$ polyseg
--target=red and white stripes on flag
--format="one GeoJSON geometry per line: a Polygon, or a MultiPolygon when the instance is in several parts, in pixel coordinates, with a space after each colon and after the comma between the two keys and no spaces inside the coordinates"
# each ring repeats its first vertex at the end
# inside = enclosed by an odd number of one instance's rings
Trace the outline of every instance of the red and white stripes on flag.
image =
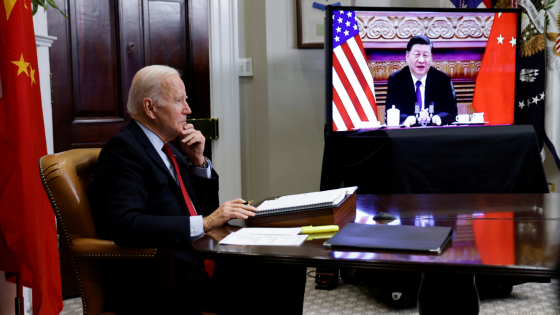
{"type": "Polygon", "coordinates": [[[332,65],[332,72],[333,94],[332,98],[333,114],[333,131],[341,131],[373,127],[379,126],[379,121],[377,117],[377,108],[375,98],[374,85],[373,78],[367,64],[366,57],[359,33],[333,50],[332,65]]]}

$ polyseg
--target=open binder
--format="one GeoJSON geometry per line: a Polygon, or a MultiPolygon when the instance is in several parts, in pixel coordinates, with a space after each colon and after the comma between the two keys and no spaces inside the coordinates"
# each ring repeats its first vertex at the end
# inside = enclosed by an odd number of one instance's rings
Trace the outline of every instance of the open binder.
{"type": "Polygon", "coordinates": [[[327,208],[338,207],[345,199],[348,195],[352,195],[356,191],[357,187],[349,187],[347,188],[343,188],[318,192],[314,192],[302,194],[284,196],[273,200],[266,200],[259,205],[255,217],[260,217],[305,211],[327,208]]]}
{"type": "Polygon", "coordinates": [[[256,205],[257,209],[256,215],[245,220],[246,226],[251,227],[297,227],[313,225],[331,225],[335,224],[341,227],[350,222],[354,222],[356,214],[356,193],[357,187],[350,187],[333,190],[296,195],[292,195],[266,200],[261,203],[256,205]]]}

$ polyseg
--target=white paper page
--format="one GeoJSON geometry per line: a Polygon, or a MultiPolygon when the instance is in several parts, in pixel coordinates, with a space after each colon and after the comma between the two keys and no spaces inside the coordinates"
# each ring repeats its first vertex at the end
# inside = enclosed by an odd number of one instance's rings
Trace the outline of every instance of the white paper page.
{"type": "Polygon", "coordinates": [[[296,207],[329,203],[333,205],[338,205],[347,195],[351,195],[357,190],[357,186],[342,188],[331,190],[284,196],[273,200],[269,200],[265,201],[258,206],[258,211],[296,207]]]}
{"type": "Polygon", "coordinates": [[[340,189],[328,191],[316,192],[303,194],[284,196],[279,198],[275,200],[268,200],[264,202],[258,206],[258,210],[262,210],[277,209],[281,208],[303,206],[308,205],[312,205],[324,203],[329,203],[334,204],[335,200],[341,200],[341,198],[344,198],[344,191],[340,189]]]}
{"type": "Polygon", "coordinates": [[[259,245],[278,246],[298,246],[302,244],[306,239],[308,235],[247,235],[236,233],[232,233],[221,241],[220,240],[219,244],[226,245],[251,245],[255,246],[259,245]]]}
{"type": "Polygon", "coordinates": [[[236,232],[237,233],[245,235],[297,235],[301,232],[301,228],[296,227],[294,228],[244,228],[236,232]]]}

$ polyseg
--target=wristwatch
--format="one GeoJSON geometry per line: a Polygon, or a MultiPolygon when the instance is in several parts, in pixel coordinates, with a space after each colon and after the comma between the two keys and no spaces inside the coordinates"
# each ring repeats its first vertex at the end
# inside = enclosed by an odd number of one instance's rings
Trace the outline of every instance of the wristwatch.
{"type": "Polygon", "coordinates": [[[188,164],[193,167],[204,168],[208,168],[209,165],[208,160],[205,156],[204,159],[204,163],[202,165],[198,166],[193,164],[192,162],[188,157],[187,160],[188,164]]]}

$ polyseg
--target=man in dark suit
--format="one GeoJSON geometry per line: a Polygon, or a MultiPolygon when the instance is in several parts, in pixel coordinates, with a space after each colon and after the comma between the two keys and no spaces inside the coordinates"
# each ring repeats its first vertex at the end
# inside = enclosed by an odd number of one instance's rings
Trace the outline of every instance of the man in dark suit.
{"type": "Polygon", "coordinates": [[[433,45],[429,39],[425,35],[413,36],[407,45],[406,56],[407,66],[391,75],[388,81],[388,88],[386,102],[386,109],[390,109],[393,105],[400,110],[401,122],[409,126],[418,123],[415,118],[415,103],[418,102],[421,110],[428,111],[430,102],[434,102],[434,115],[431,120],[436,125],[449,124],[455,121],[457,112],[455,93],[453,85],[449,76],[443,72],[431,67],[433,55],[432,56],[433,45]]]}
{"type": "MultiPolygon", "coordinates": [[[[124,246],[153,246],[170,249],[174,254],[176,279],[182,296],[195,313],[199,310],[217,311],[221,313],[256,313],[260,312],[287,313],[301,313],[305,282],[305,267],[280,267],[268,268],[258,265],[216,262],[212,269],[213,262],[200,260],[191,252],[190,244],[193,240],[214,229],[225,225],[231,219],[245,219],[253,215],[257,209],[238,199],[218,204],[218,176],[212,167],[211,161],[203,156],[205,139],[202,133],[185,122],[191,111],[188,105],[184,84],[175,69],[164,66],[150,66],[140,70],[133,79],[127,106],[133,120],[108,142],[100,154],[93,183],[92,204],[97,225],[103,237],[124,246]],[[278,299],[287,300],[273,307],[269,304],[278,299]],[[176,147],[169,142],[178,138],[180,146],[176,147]],[[267,273],[275,280],[270,281],[267,273]]],[[[121,298],[128,293],[129,305],[135,305],[137,301],[157,297],[162,288],[155,289],[153,284],[137,283],[133,274],[158,274],[156,262],[147,261],[136,263],[125,262],[109,268],[112,277],[122,277],[127,282],[135,283],[134,293],[120,291],[121,298]]],[[[152,313],[159,310],[155,309],[135,309],[134,313],[152,313]]]]}

